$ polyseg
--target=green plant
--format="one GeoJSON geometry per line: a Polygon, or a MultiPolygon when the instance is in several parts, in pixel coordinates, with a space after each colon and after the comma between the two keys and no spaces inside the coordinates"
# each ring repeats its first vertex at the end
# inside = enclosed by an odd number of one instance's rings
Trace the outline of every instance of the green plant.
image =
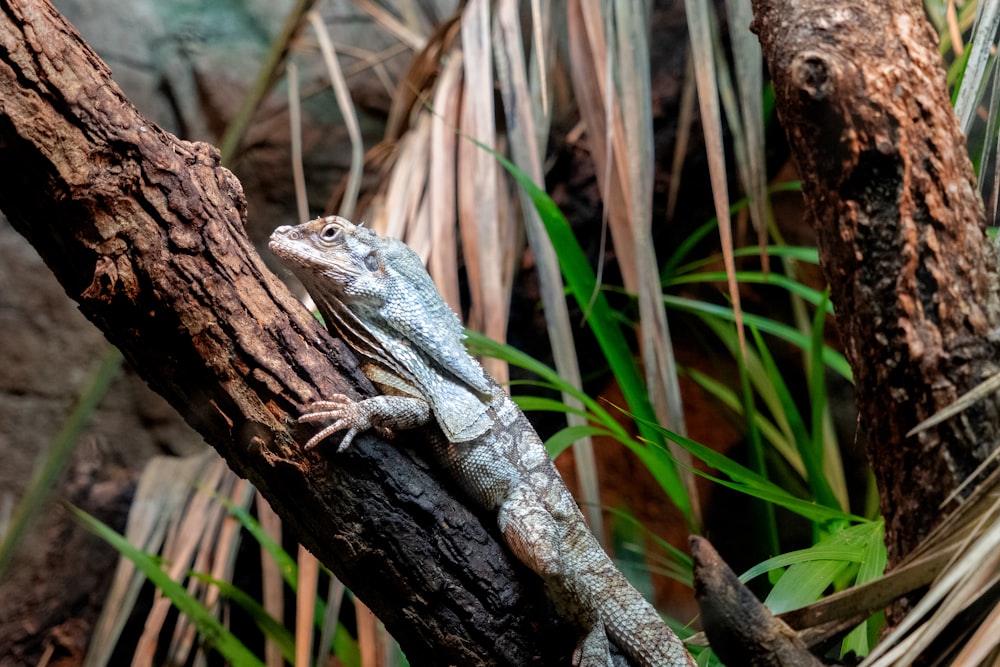
{"type": "MultiPolygon", "coordinates": [[[[825,385],[827,369],[850,381],[850,369],[844,357],[824,343],[825,321],[832,312],[826,293],[794,279],[794,262],[817,262],[816,250],[776,245],[765,251],[791,267],[790,275],[752,270],[737,270],[734,275],[738,282],[778,287],[804,312],[803,303],[813,308],[813,316],[799,327],[751,313],[742,313],[754,344],[742,349],[733,324],[739,320],[732,306],[668,294],[663,297],[668,307],[695,315],[725,346],[739,369],[740,385],[734,388],[691,368],[690,376],[745,422],[751,450],[750,469],[683,435],[664,429],[650,419],[648,411],[630,410],[641,436],[634,440],[607,409],[560,379],[553,370],[522,353],[469,332],[469,346],[474,353],[492,355],[536,374],[534,385],[574,395],[584,407],[587,425],[564,428],[546,442],[555,457],[582,433],[613,437],[635,453],[663,485],[675,479],[668,464],[679,465],[662,444],[670,440],[721,474],[696,473],[763,502],[762,530],[773,553],[782,553],[773,508],[780,507],[812,522],[814,545],[769,559],[744,575],[748,579],[765,572],[772,572],[775,583],[767,602],[778,612],[811,603],[827,592],[880,577],[886,560],[881,521],[850,514],[846,481],[830,419],[825,385]],[[801,350],[809,400],[799,406],[765,339],[765,334],[801,350]],[[770,480],[766,461],[774,453],[799,477],[782,485],[770,480]]],[[[629,406],[648,404],[619,327],[625,316],[610,310],[565,219],[550,198],[500,155],[499,160],[530,195],[554,243],[569,290],[585,308],[589,302],[588,321],[617,381],[630,384],[626,394],[629,406]]],[[[682,245],[665,264],[662,275],[664,287],[724,282],[728,273],[706,269],[716,258],[684,262],[687,254],[715,223],[711,220],[682,245]]],[[[881,620],[873,616],[843,641],[842,652],[865,654],[881,620]]],[[[522,410],[569,411],[561,402],[535,397],[518,397],[522,410]]],[[[679,580],[690,577],[690,563],[678,550],[670,550],[669,572],[679,580]]],[[[741,249],[733,257],[757,255],[758,249],[741,249]]],[[[663,486],[672,499],[677,491],[663,486]]]]}
{"type": "MultiPolygon", "coordinates": [[[[166,571],[163,559],[136,547],[110,527],[82,510],[71,506],[72,512],[84,527],[113,546],[122,556],[132,562],[174,607],[188,618],[198,631],[203,645],[217,652],[231,664],[252,667],[263,664],[248,647],[219,620],[217,611],[209,608],[189,591],[182,581],[175,581],[166,571]]],[[[229,582],[220,580],[204,572],[188,571],[184,577],[198,580],[217,589],[222,597],[241,608],[253,621],[264,636],[275,643],[286,661],[293,663],[295,658],[295,641],[292,633],[281,621],[269,615],[255,598],[229,582]]],[[[277,564],[287,586],[297,594],[298,571],[295,559],[267,534],[247,510],[234,504],[225,498],[215,497],[277,564]]],[[[357,643],[342,625],[338,625],[330,650],[346,667],[356,667],[361,664],[357,643]]],[[[317,597],[314,612],[314,624],[317,629],[322,627],[326,610],[324,601],[317,597]]]]}

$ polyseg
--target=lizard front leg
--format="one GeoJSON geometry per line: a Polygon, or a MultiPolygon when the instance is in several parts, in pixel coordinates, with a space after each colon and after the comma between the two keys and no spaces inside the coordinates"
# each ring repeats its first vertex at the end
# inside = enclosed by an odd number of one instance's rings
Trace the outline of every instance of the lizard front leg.
{"type": "Polygon", "coordinates": [[[335,394],[330,400],[318,401],[309,405],[296,421],[300,423],[327,421],[333,422],[318,432],[303,447],[309,450],[334,433],[345,431],[336,451],[341,452],[347,449],[357,434],[373,428],[386,437],[396,430],[410,429],[427,423],[431,418],[431,408],[425,400],[416,397],[383,395],[357,401],[341,394],[335,394]]]}

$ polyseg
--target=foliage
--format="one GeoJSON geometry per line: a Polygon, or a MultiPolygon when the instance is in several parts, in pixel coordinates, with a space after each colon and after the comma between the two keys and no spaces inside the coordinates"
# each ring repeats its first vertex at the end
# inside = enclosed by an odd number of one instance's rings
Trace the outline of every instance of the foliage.
{"type": "MultiPolygon", "coordinates": [[[[796,279],[795,265],[816,262],[816,250],[768,242],[762,123],[770,114],[773,97],[755,77],[761,70],[756,45],[731,34],[737,77],[731,77],[709,4],[688,1],[695,69],[711,161],[717,219],[708,220],[659,266],[664,305],[677,317],[690,319],[722,345],[736,371],[736,382],[691,368],[682,370],[744,426],[752,455],[746,467],[683,435],[660,428],[641,368],[631,356],[624,329],[637,324],[610,307],[604,292],[614,289],[600,284],[561,213],[532,177],[494,152],[534,204],[558,254],[558,261],[570,292],[587,314],[588,322],[627,401],[622,412],[635,419],[641,436],[635,439],[609,409],[541,363],[517,351],[470,332],[470,348],[528,369],[539,378],[531,383],[578,399],[580,408],[546,398],[517,397],[524,410],[550,410],[580,415],[587,421],[564,428],[545,443],[554,457],[583,436],[604,435],[622,442],[640,458],[692,526],[695,514],[681,475],[688,469],[763,503],[761,531],[776,555],[744,574],[747,579],[769,572],[775,582],[767,601],[775,609],[787,609],[810,602],[826,592],[879,577],[885,562],[881,524],[875,516],[859,516],[849,511],[849,495],[830,421],[825,381],[828,372],[850,381],[850,370],[843,356],[824,343],[826,320],[833,312],[825,293],[796,279]],[[735,284],[764,286],[785,292],[794,312],[813,314],[790,323],[740,309],[735,284]],[[811,522],[813,546],[781,553],[782,539],[773,515],[777,506],[811,522]],[[728,119],[740,183],[751,198],[730,206],[726,184],[721,115],[728,119]],[[748,208],[763,240],[761,248],[731,249],[729,215],[748,208]],[[691,258],[694,247],[719,229],[724,272],[716,269],[721,257],[691,258]],[[679,445],[719,474],[710,474],[675,459],[665,443],[679,445]],[[779,345],[801,350],[802,368],[781,367],[774,352],[779,345]],[[736,261],[761,256],[761,269],[736,268],[736,261]],[[803,376],[807,395],[798,396],[792,386],[803,376]],[[779,261],[782,271],[767,271],[768,257],[779,261]],[[775,475],[775,470],[791,470],[793,475],[775,475]],[[686,293],[699,287],[697,299],[686,293]],[[708,287],[714,298],[701,298],[708,287]]],[[[949,64],[948,77],[968,130],[986,90],[993,90],[986,122],[973,143],[975,162],[981,175],[996,172],[985,167],[996,161],[997,73],[990,50],[997,28],[997,19],[976,21],[977,11],[991,3],[961,3],[958,13],[950,0],[924,0],[929,15],[941,37],[941,49],[949,64]],[[969,48],[961,42],[970,29],[976,31],[969,48]]],[[[80,519],[134,562],[181,611],[192,616],[211,645],[234,663],[245,657],[240,646],[204,608],[198,609],[180,585],[168,579],[154,557],[133,548],[87,516],[80,519]]],[[[248,100],[240,120],[246,120],[272,83],[303,16],[296,9],[261,74],[261,86],[248,100]]],[[[264,633],[276,639],[288,657],[288,633],[237,590],[202,573],[188,573],[216,585],[223,595],[253,615],[264,633]]],[[[229,509],[279,565],[287,584],[295,587],[295,561],[263,533],[244,510],[229,509]]],[[[678,579],[690,581],[690,560],[681,552],[661,542],[667,557],[659,567],[678,579]]],[[[614,91],[606,99],[648,99],[648,89],[641,96],[627,94],[643,72],[618,69],[614,91]]],[[[844,649],[864,654],[873,628],[860,628],[845,641],[844,649]]],[[[998,185],[983,177],[984,198],[995,216],[998,185]]],[[[612,25],[625,26],[639,22],[641,10],[632,15],[603,16],[612,25]]],[[[236,122],[225,143],[232,156],[244,126],[236,122]]],[[[526,100],[532,96],[504,81],[503,93],[526,100]]],[[[356,660],[356,646],[337,651],[341,659],[356,660]]],[[[651,139],[632,131],[632,144],[651,146],[651,139]]],[[[613,60],[614,48],[602,54],[595,49],[596,60],[613,60]]],[[[615,511],[620,523],[633,521],[625,512],[615,511]]],[[[653,179],[634,168],[629,176],[653,179]]],[[[596,133],[589,139],[597,145],[606,139],[596,133]]],[[[396,172],[413,173],[402,161],[396,172]]],[[[748,22],[729,20],[730,29],[748,22]]],[[[352,142],[355,155],[362,151],[358,141],[352,142]]],[[[601,175],[613,168],[598,164],[601,175]]],[[[726,5],[736,13],[740,2],[726,5]]],[[[541,35],[546,26],[533,26],[541,35]]],[[[617,108],[606,109],[610,119],[617,108]]]]}
{"type": "MultiPolygon", "coordinates": [[[[744,420],[752,447],[757,449],[756,469],[748,468],[709,448],[632,412],[642,436],[634,440],[607,409],[559,378],[553,370],[513,349],[468,331],[470,349],[475,353],[492,355],[537,374],[539,386],[573,395],[585,406],[588,426],[568,427],[548,439],[549,451],[554,457],[582,432],[613,437],[638,455],[659,481],[667,478],[657,466],[672,458],[662,443],[672,441],[723,475],[715,476],[693,467],[693,472],[765,503],[770,520],[758,528],[768,532],[767,541],[775,550],[781,547],[772,508],[779,507],[808,519],[813,524],[814,546],[769,559],[747,574],[747,578],[782,568],[767,602],[778,612],[814,602],[826,592],[880,577],[886,561],[881,522],[851,514],[837,443],[829,423],[825,377],[827,368],[849,379],[850,371],[842,355],[826,346],[823,334],[827,315],[833,315],[826,294],[784,275],[736,270],[737,281],[775,286],[814,307],[814,316],[805,332],[768,318],[743,313],[755,346],[742,352],[730,323],[736,321],[732,308],[691,299],[664,296],[668,304],[695,314],[726,346],[738,366],[743,387],[735,390],[695,370],[688,371],[698,383],[744,420]],[[809,393],[808,412],[803,414],[761,332],[801,349],[809,393]],[[800,476],[806,490],[805,497],[771,481],[764,460],[773,451],[800,476]],[[767,416],[756,407],[758,399],[768,411],[767,416]],[[768,453],[761,450],[762,436],[769,446],[768,453]],[[654,441],[646,436],[651,430],[659,435],[654,441]]],[[[551,199],[500,158],[506,167],[528,191],[554,241],[571,291],[584,305],[578,290],[595,288],[592,276],[580,269],[582,252],[551,199]]],[[[662,280],[667,287],[722,282],[724,273],[703,270],[713,259],[681,263],[694,244],[687,243],[669,260],[662,280]]],[[[624,319],[622,314],[612,312],[599,292],[587,320],[607,354],[607,336],[598,335],[624,319]]],[[[864,655],[880,620],[874,617],[849,635],[841,650],[864,655]]],[[[769,254],[785,261],[816,262],[812,248],[768,247],[769,254]]],[[[569,410],[564,404],[541,398],[518,397],[522,409],[569,410]]],[[[690,580],[690,562],[674,549],[668,570],[678,579],[690,580]]],[[[625,366],[621,348],[613,349],[618,361],[607,364],[619,380],[618,370],[625,366]]]]}
{"type": "MultiPolygon", "coordinates": [[[[200,634],[204,647],[216,651],[231,664],[251,667],[263,665],[252,651],[218,619],[219,610],[211,609],[189,592],[182,581],[176,581],[166,572],[163,560],[130,544],[125,538],[102,522],[80,509],[71,506],[74,515],[85,528],[104,540],[135,565],[166,599],[192,622],[200,634]]],[[[293,633],[267,612],[255,598],[232,584],[218,579],[205,572],[188,571],[185,575],[216,588],[222,597],[241,608],[253,621],[264,636],[275,643],[286,661],[294,664],[295,644],[293,633]]],[[[244,509],[223,498],[217,498],[230,513],[278,565],[286,584],[293,592],[297,592],[298,570],[295,559],[267,534],[256,520],[244,509]]],[[[342,626],[338,626],[331,649],[345,667],[357,667],[361,664],[357,643],[342,626]]],[[[324,600],[317,598],[315,606],[314,626],[318,629],[322,627],[325,614],[324,600]]]]}

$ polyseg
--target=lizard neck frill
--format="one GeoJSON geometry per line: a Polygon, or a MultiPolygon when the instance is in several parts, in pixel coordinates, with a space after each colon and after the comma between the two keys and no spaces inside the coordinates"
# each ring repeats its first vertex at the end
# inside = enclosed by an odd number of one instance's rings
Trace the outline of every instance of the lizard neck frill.
{"type": "MultiPolygon", "coordinates": [[[[404,393],[423,396],[431,406],[437,422],[450,441],[467,442],[484,434],[492,426],[492,421],[484,410],[484,401],[481,395],[449,376],[443,375],[435,364],[430,363],[421,349],[404,339],[362,320],[334,294],[320,285],[311,282],[307,287],[328,326],[332,328],[364,361],[370,362],[398,380],[389,384],[395,390],[403,389],[404,393]],[[414,373],[410,369],[420,369],[421,373],[414,373]]],[[[384,379],[365,373],[383,389],[387,389],[384,379]]]]}
{"type": "Polygon", "coordinates": [[[387,351],[370,329],[348,308],[338,299],[325,292],[321,288],[310,285],[309,290],[328,328],[335,332],[363,361],[373,363],[401,379],[408,384],[415,385],[413,375],[394,358],[386,353],[387,351]]]}

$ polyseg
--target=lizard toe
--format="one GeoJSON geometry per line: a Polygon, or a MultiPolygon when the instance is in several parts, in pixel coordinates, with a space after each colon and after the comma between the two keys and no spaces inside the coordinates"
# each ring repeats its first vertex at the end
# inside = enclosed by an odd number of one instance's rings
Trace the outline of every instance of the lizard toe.
{"type": "MultiPolygon", "coordinates": [[[[333,434],[344,429],[345,425],[343,419],[339,419],[335,422],[325,427],[309,439],[304,446],[304,449],[308,450],[313,448],[328,437],[333,434]]],[[[341,443],[338,447],[338,451],[341,451],[347,447],[357,432],[357,428],[350,428],[346,433],[341,443]]]]}
{"type": "Polygon", "coordinates": [[[611,667],[613,664],[610,652],[610,647],[603,622],[597,621],[585,634],[580,640],[573,655],[573,664],[579,667],[611,667]]]}

